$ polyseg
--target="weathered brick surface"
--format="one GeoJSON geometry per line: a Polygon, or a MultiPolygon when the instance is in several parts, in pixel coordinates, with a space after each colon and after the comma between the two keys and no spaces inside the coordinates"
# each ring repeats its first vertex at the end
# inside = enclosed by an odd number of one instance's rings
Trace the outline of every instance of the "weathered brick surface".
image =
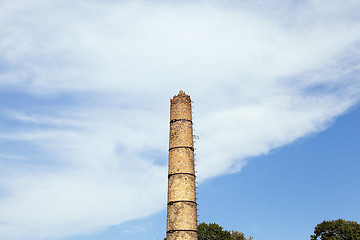
{"type": "Polygon", "coordinates": [[[173,176],[169,178],[168,183],[168,202],[179,201],[196,201],[195,182],[195,177],[191,175],[179,174],[173,176]]]}
{"type": "Polygon", "coordinates": [[[180,147],[184,146],[189,147],[193,147],[193,138],[192,123],[189,121],[177,121],[172,123],[171,122],[170,132],[169,147],[171,148],[176,147],[180,147]]]}
{"type": "Polygon", "coordinates": [[[174,120],[175,119],[185,119],[192,120],[192,116],[191,101],[190,96],[186,95],[184,92],[180,91],[178,95],[174,96],[170,101],[171,101],[170,112],[171,113],[170,117],[170,121],[174,120]]]}
{"type": "Polygon", "coordinates": [[[182,232],[184,231],[178,231],[180,232],[176,232],[168,233],[168,238],[166,239],[179,240],[190,240],[197,239],[197,233],[195,232],[188,231],[182,232]]]}
{"type": "Polygon", "coordinates": [[[169,152],[169,174],[180,173],[184,172],[189,173],[193,173],[195,172],[194,167],[194,151],[188,148],[174,148],[176,149],[171,149],[169,152]]]}
{"type": "Polygon", "coordinates": [[[194,160],[193,133],[191,103],[191,98],[181,91],[171,99],[170,114],[169,159],[168,197],[167,226],[167,240],[197,240],[197,211],[196,196],[195,177],[194,160]]]}
{"type": "Polygon", "coordinates": [[[168,217],[167,221],[168,231],[175,230],[197,230],[197,222],[193,220],[195,219],[196,221],[196,203],[188,202],[177,202],[170,205],[168,205],[168,209],[173,213],[168,217]]]}

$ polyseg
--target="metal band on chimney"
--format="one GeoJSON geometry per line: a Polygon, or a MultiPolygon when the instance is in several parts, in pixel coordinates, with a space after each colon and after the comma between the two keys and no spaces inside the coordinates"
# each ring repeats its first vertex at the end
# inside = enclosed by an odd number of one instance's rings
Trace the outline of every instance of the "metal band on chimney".
{"type": "Polygon", "coordinates": [[[172,123],[180,121],[186,121],[192,123],[190,124],[194,123],[190,120],[188,119],[174,119],[169,122],[172,123]]]}
{"type": "Polygon", "coordinates": [[[184,231],[197,232],[195,233],[199,232],[197,230],[187,229],[173,229],[175,230],[171,230],[167,231],[167,233],[171,233],[180,231],[184,231]]]}
{"type": "Polygon", "coordinates": [[[174,149],[181,148],[186,148],[191,150],[194,151],[194,148],[193,147],[185,146],[175,146],[177,147],[173,147],[169,148],[169,151],[174,149]]]}

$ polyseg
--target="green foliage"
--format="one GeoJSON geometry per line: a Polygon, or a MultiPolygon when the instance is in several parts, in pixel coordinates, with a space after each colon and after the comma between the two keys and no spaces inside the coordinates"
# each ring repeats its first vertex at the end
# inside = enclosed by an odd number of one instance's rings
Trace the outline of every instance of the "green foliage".
{"type": "Polygon", "coordinates": [[[198,225],[198,240],[253,240],[252,236],[248,239],[246,238],[244,233],[236,231],[232,231],[224,230],[223,227],[215,223],[213,223],[207,224],[203,222],[198,225]]]}
{"type": "Polygon", "coordinates": [[[207,223],[200,223],[198,226],[198,240],[250,240],[254,239],[251,237],[248,239],[246,238],[244,233],[236,231],[232,231],[224,230],[223,227],[215,223],[205,224],[207,223]]]}
{"type": "Polygon", "coordinates": [[[222,229],[224,228],[215,223],[213,223],[207,224],[203,222],[198,225],[198,240],[230,240],[231,234],[229,231],[225,230],[222,229]]]}
{"type": "Polygon", "coordinates": [[[360,240],[360,224],[354,221],[346,221],[342,219],[337,219],[339,220],[325,221],[324,221],[316,226],[314,230],[314,234],[310,236],[310,240],[317,240],[319,236],[319,240],[360,240]]]}
{"type": "Polygon", "coordinates": [[[234,240],[251,240],[254,238],[250,236],[249,239],[246,238],[244,233],[236,231],[232,230],[234,231],[231,231],[231,238],[229,239],[234,240]]]}

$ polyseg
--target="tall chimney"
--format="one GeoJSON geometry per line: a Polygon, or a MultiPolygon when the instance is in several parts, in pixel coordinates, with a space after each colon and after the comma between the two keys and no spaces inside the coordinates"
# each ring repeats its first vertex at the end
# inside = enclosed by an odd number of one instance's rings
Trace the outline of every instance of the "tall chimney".
{"type": "Polygon", "coordinates": [[[167,240],[197,240],[197,216],[196,187],[194,161],[193,130],[191,100],[190,96],[181,91],[171,99],[170,116],[169,158],[168,179],[167,225],[167,240]]]}

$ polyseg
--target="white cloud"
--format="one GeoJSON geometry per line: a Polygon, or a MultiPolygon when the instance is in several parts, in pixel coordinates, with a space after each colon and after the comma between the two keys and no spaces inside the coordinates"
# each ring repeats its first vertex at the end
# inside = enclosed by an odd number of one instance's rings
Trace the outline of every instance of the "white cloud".
{"type": "Polygon", "coordinates": [[[31,103],[14,106],[4,101],[2,118],[12,122],[0,136],[0,146],[5,146],[0,153],[1,172],[0,179],[0,239],[32,239],[53,238],[98,230],[107,226],[149,215],[165,207],[168,122],[168,99],[181,88],[190,94],[195,102],[195,129],[200,138],[197,144],[199,180],[240,170],[247,157],[268,153],[272,149],[288,144],[299,138],[324,130],[339,116],[357,103],[360,89],[358,77],[359,59],[360,22],[344,12],[360,7],[356,4],[339,8],[336,13],[322,0],[277,8],[269,1],[257,1],[252,4],[225,2],[201,3],[119,2],[79,1],[75,3],[59,1],[3,1],[0,10],[0,83],[4,92],[14,88],[13,98],[21,97],[18,93],[37,99],[35,106],[31,103]]]}

